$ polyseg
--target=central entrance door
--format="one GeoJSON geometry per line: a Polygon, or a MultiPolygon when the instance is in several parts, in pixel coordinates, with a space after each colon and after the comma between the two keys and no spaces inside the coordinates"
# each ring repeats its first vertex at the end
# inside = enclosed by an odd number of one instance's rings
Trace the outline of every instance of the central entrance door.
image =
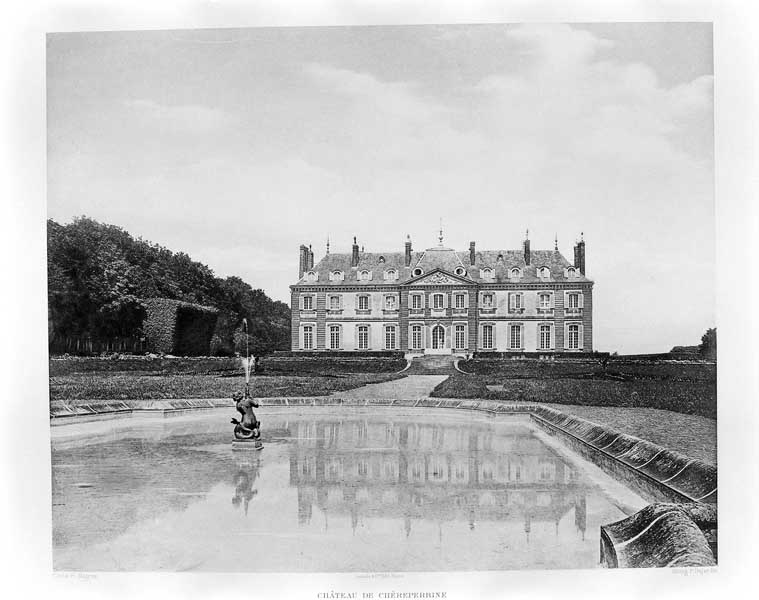
{"type": "Polygon", "coordinates": [[[445,347],[445,331],[444,327],[440,325],[435,325],[432,330],[432,346],[433,350],[443,350],[445,347]]]}

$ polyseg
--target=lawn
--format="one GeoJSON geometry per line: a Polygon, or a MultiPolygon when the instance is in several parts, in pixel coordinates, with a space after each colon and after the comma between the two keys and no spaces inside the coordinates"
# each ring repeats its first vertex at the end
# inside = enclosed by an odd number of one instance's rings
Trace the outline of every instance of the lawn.
{"type": "MultiPolygon", "coordinates": [[[[70,375],[50,378],[50,400],[138,400],[216,398],[230,397],[234,391],[242,391],[244,387],[244,376],[222,377],[214,375],[156,375],[135,373],[115,372],[70,375]]],[[[388,381],[400,377],[392,374],[362,374],[356,373],[324,377],[306,376],[256,376],[251,379],[251,391],[254,396],[263,397],[286,396],[323,396],[373,383],[388,381]]]]}
{"type": "Polygon", "coordinates": [[[434,389],[432,396],[450,398],[479,398],[517,402],[535,402],[585,406],[651,408],[716,419],[716,364],[686,364],[666,363],[652,364],[630,363],[610,364],[607,371],[592,363],[571,364],[558,362],[554,364],[522,361],[473,360],[461,365],[463,369],[475,373],[471,375],[455,374],[434,389]]]}

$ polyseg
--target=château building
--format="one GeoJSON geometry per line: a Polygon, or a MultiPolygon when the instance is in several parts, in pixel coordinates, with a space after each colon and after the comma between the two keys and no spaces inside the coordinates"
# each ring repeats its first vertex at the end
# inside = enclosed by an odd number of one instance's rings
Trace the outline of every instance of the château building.
{"type": "Polygon", "coordinates": [[[312,250],[304,245],[300,247],[299,281],[292,286],[292,351],[365,351],[398,350],[410,354],[470,354],[475,352],[532,353],[579,353],[592,351],[592,281],[585,276],[585,243],[582,239],[574,245],[574,262],[569,262],[555,246],[553,250],[531,250],[528,235],[519,250],[478,250],[472,241],[467,253],[443,246],[442,230],[438,246],[415,252],[408,237],[403,252],[364,252],[354,239],[351,253],[329,253],[315,265],[312,250]]]}

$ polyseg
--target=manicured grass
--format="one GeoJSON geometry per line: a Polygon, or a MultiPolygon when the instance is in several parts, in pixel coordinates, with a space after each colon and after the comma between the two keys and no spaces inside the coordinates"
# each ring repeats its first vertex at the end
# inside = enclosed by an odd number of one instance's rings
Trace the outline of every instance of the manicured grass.
{"type": "MultiPolygon", "coordinates": [[[[244,376],[192,375],[168,375],[133,372],[116,372],[110,373],[96,372],[50,377],[50,400],[138,400],[216,398],[230,397],[234,391],[242,391],[244,387],[244,376]]],[[[255,397],[293,396],[321,396],[362,386],[371,383],[377,383],[399,378],[399,375],[379,373],[345,373],[331,376],[254,376],[251,380],[251,392],[255,397]]]]}
{"type": "Polygon", "coordinates": [[[479,398],[518,402],[533,402],[606,407],[610,406],[625,407],[646,407],[702,416],[716,420],[716,381],[695,381],[667,379],[633,379],[626,381],[604,379],[538,378],[524,378],[518,379],[493,375],[479,376],[456,374],[437,386],[432,393],[434,397],[457,398],[479,398]],[[489,390],[486,385],[503,385],[503,390],[489,390]]]}
{"type": "Polygon", "coordinates": [[[638,437],[683,454],[689,457],[701,460],[716,465],[717,461],[717,424],[716,420],[696,415],[690,415],[650,408],[584,406],[547,404],[552,408],[594,422],[606,425],[624,433],[638,437]]]}

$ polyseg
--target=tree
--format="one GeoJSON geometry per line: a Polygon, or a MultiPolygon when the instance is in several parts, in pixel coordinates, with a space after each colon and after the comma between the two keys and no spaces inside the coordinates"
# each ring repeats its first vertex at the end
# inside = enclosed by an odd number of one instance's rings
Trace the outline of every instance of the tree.
{"type": "Polygon", "coordinates": [[[701,338],[701,343],[699,346],[699,354],[706,358],[716,359],[717,355],[717,339],[716,328],[709,328],[701,338]]]}

